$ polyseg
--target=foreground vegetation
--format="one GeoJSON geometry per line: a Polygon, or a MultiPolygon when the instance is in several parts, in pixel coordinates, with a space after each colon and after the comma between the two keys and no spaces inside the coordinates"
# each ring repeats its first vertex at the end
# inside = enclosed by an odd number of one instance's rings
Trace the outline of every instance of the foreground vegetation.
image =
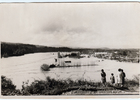
{"type": "Polygon", "coordinates": [[[36,80],[29,85],[27,83],[26,87],[25,85],[23,85],[21,90],[17,90],[15,85],[12,82],[12,81],[4,76],[1,76],[1,82],[2,80],[1,88],[2,92],[1,94],[5,96],[16,95],[63,95],[67,95],[68,92],[77,91],[78,91],[79,94],[82,94],[85,93],[86,95],[85,91],[90,91],[90,93],[93,92],[92,94],[95,94],[101,92],[108,93],[108,91],[113,91],[111,90],[120,91],[135,92],[135,89],[138,89],[139,85],[139,80],[138,76],[135,76],[133,80],[127,80],[125,86],[126,87],[120,88],[122,87],[114,86],[110,85],[110,83],[107,83],[106,86],[103,86],[102,83],[98,82],[89,82],[85,80],[81,80],[73,81],[71,79],[65,80],[59,80],[51,79],[48,77],[47,76],[46,81],[40,81],[36,80]],[[80,93],[79,93],[79,91],[83,91],[80,93]]]}
{"type": "Polygon", "coordinates": [[[20,95],[21,94],[19,89],[18,91],[16,88],[16,87],[12,82],[12,81],[4,76],[1,76],[1,95],[20,95]]]}

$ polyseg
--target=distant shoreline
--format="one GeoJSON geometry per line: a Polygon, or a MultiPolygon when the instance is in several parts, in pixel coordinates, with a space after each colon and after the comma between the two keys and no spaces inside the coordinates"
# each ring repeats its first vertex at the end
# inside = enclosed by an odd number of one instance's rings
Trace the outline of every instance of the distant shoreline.
{"type": "Polygon", "coordinates": [[[11,43],[1,42],[1,58],[6,58],[16,56],[22,56],[26,54],[37,53],[54,52],[68,52],[77,51],[81,53],[82,54],[94,55],[95,56],[98,58],[106,59],[115,60],[122,62],[126,62],[139,63],[140,59],[139,54],[140,56],[140,50],[138,49],[116,49],[100,48],[96,49],[90,48],[77,48],[61,47],[51,47],[45,46],[33,45],[27,44],[15,43],[11,43]],[[96,56],[95,53],[98,53],[96,56]]]}

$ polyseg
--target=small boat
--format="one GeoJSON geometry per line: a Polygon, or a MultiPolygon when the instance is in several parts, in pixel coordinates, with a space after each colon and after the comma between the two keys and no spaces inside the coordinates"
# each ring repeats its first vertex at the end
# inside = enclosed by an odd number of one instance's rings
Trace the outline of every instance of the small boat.
{"type": "Polygon", "coordinates": [[[49,65],[45,64],[44,64],[42,66],[41,64],[41,69],[44,71],[49,71],[49,65]]]}

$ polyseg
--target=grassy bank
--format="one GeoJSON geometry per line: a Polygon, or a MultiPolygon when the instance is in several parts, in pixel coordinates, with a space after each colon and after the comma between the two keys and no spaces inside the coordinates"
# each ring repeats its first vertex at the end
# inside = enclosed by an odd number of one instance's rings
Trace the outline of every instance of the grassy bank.
{"type": "Polygon", "coordinates": [[[121,93],[127,92],[128,93],[136,92],[136,88],[137,90],[139,86],[139,78],[137,76],[132,80],[126,80],[125,88],[124,86],[123,88],[116,86],[118,85],[113,86],[109,84],[111,83],[107,83],[106,86],[103,86],[102,83],[98,82],[90,82],[83,80],[81,80],[73,81],[69,79],[67,80],[58,80],[52,79],[48,77],[47,76],[46,81],[40,81],[36,80],[29,85],[28,84],[24,85],[23,85],[21,90],[17,90],[15,85],[13,84],[11,80],[3,76],[1,77],[2,83],[2,92],[1,94],[5,96],[14,95],[69,95],[80,95],[84,93],[85,95],[94,94],[108,94],[106,93],[110,94],[111,92],[111,95],[113,90],[114,92],[112,93],[118,93],[118,90],[121,93]],[[75,92],[76,90],[76,94],[75,92]]]}

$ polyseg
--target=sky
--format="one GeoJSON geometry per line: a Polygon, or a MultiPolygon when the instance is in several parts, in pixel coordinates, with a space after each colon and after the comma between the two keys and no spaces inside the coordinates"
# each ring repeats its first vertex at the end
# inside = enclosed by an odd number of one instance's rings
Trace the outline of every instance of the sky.
{"type": "Polygon", "coordinates": [[[135,1],[139,2],[140,0],[0,0],[0,2],[4,3],[2,2],[9,2],[7,3],[12,2],[109,2],[116,1],[114,2],[118,1],[116,2],[120,1],[123,2],[121,1],[125,2],[123,1],[129,2],[127,1],[132,2],[137,2],[135,1]]]}
{"type": "Polygon", "coordinates": [[[126,3],[11,3],[6,3],[0,4],[0,41],[5,42],[24,43],[29,44],[33,44],[49,46],[60,46],[75,47],[102,48],[106,47],[107,48],[140,48],[140,3],[126,3]]]}

